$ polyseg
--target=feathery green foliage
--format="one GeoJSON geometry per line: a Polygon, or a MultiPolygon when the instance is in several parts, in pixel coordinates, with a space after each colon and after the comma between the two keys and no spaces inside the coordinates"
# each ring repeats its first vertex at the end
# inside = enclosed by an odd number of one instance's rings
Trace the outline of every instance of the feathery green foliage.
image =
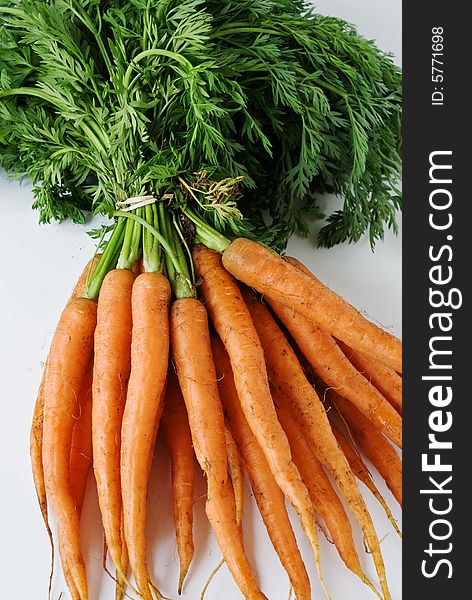
{"type": "Polygon", "coordinates": [[[319,243],[326,246],[357,240],[368,230],[372,245],[383,236],[385,225],[395,230],[395,213],[402,201],[395,184],[399,176],[401,132],[401,76],[391,59],[340,19],[312,14],[303,3],[291,0],[49,0],[0,1],[0,165],[12,176],[28,176],[34,184],[35,204],[42,222],[70,218],[81,222],[84,209],[112,215],[118,201],[144,194],[172,194],[174,209],[187,204],[218,230],[230,236],[251,235],[280,249],[294,230],[307,233],[307,216],[318,215],[317,193],[328,191],[344,197],[343,209],[330,215],[319,236],[319,243]],[[221,180],[237,181],[217,199],[203,191],[221,180]],[[201,186],[204,180],[207,188],[197,191],[198,203],[187,187],[201,186]]]}

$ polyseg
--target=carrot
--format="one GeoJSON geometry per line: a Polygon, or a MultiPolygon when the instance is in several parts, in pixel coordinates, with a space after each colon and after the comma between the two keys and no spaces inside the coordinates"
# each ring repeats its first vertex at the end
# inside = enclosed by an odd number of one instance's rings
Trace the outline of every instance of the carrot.
{"type": "Polygon", "coordinates": [[[85,568],[80,548],[80,532],[78,515],[69,486],[69,461],[74,424],[79,412],[77,399],[93,352],[93,336],[96,323],[97,307],[96,302],[82,298],[77,298],[68,303],[62,314],[52,341],[44,386],[44,409],[42,455],[46,492],[57,520],[59,543],[62,561],[69,571],[79,598],[84,600],[88,598],[85,568]]]}
{"type": "Polygon", "coordinates": [[[373,523],[349,465],[334,436],[324,408],[315,390],[308,381],[295,353],[267,308],[255,298],[253,293],[247,292],[245,298],[263,347],[272,389],[276,391],[281,407],[287,407],[299,424],[315,455],[332,473],[339,488],[362,529],[376,567],[384,596],[390,598],[382,555],[373,523]]]}
{"type": "Polygon", "coordinates": [[[396,338],[367,320],[353,307],[313,276],[309,277],[292,264],[281,258],[266,247],[249,239],[238,238],[232,242],[223,255],[223,263],[226,269],[237,278],[258,291],[295,310],[353,348],[377,359],[401,373],[402,367],[402,353],[401,342],[396,338]]]}
{"type": "Polygon", "coordinates": [[[52,532],[49,523],[46,489],[44,478],[43,461],[42,457],[43,441],[44,401],[44,387],[46,378],[47,366],[46,362],[43,372],[34,409],[30,434],[30,457],[32,468],[33,480],[38,502],[49,539],[51,548],[51,564],[48,591],[48,597],[50,597],[52,586],[52,581],[54,566],[54,542],[52,532]]]}
{"type": "Polygon", "coordinates": [[[132,287],[135,277],[130,270],[116,269],[109,272],[104,279],[101,289],[98,303],[97,326],[95,334],[95,349],[93,381],[92,436],[93,445],[94,471],[97,485],[98,497],[107,546],[112,560],[120,574],[124,573],[121,557],[124,543],[122,532],[122,507],[120,473],[121,428],[131,361],[131,332],[132,328],[131,309],[131,297],[132,287]]]}
{"type": "Polygon", "coordinates": [[[297,600],[310,600],[311,596],[310,582],[288,517],[283,494],[273,476],[263,452],[249,426],[241,407],[234,382],[233,374],[228,356],[220,339],[215,337],[212,341],[212,345],[217,373],[218,385],[228,427],[234,438],[250,480],[255,499],[275,550],[288,576],[295,593],[297,600]]]}
{"type": "Polygon", "coordinates": [[[331,421],[331,427],[338,443],[350,466],[352,471],[359,481],[361,481],[370,491],[377,500],[384,510],[385,514],[400,537],[403,536],[388,506],[374,482],[371,474],[359,455],[351,446],[349,442],[334,422],[331,421]]]}
{"type": "Polygon", "coordinates": [[[285,434],[278,420],[270,392],[263,350],[249,313],[240,291],[230,274],[224,269],[220,255],[202,245],[198,245],[192,250],[196,271],[202,279],[200,289],[214,325],[229,355],[235,383],[243,410],[250,427],[263,451],[278,484],[295,509],[313,549],[321,582],[324,587],[319,560],[318,540],[313,509],[307,490],[291,457],[290,447],[285,434]]]}
{"type": "Polygon", "coordinates": [[[189,297],[176,300],[172,305],[171,316],[171,336],[174,361],[181,389],[187,409],[193,444],[198,461],[207,478],[208,492],[206,506],[206,512],[229,569],[244,596],[251,598],[265,598],[253,576],[243,548],[241,531],[236,522],[234,495],[227,471],[227,463],[223,413],[219,396],[210,342],[207,314],[204,305],[196,298],[189,297]]]}
{"type": "Polygon", "coordinates": [[[400,505],[402,505],[402,464],[400,458],[394,449],[385,438],[356,408],[356,407],[339,395],[340,394],[330,393],[330,399],[346,423],[353,436],[355,441],[363,452],[372,463],[380,474],[384,479],[388,487],[400,505]]]}
{"type": "MultiPolygon", "coordinates": [[[[51,590],[54,560],[54,550],[52,533],[49,525],[47,509],[47,502],[42,459],[43,420],[44,406],[44,383],[45,381],[48,358],[44,368],[36,402],[35,404],[30,435],[30,455],[32,467],[33,479],[39,505],[51,545],[51,568],[49,586],[49,595],[51,590]]],[[[68,301],[81,296],[85,288],[88,275],[93,269],[97,263],[100,255],[98,254],[88,262],[85,268],[79,278],[68,301]]]]}
{"type": "Polygon", "coordinates": [[[282,322],[288,330],[318,377],[322,379],[328,386],[338,390],[361,410],[366,416],[370,420],[395,443],[401,447],[402,441],[402,420],[400,416],[387,400],[381,394],[350,362],[336,343],[333,337],[321,328],[293,310],[279,303],[268,297],[268,301],[282,322]]]}
{"type": "Polygon", "coordinates": [[[186,409],[175,372],[170,367],[168,377],[165,407],[162,418],[162,424],[167,446],[170,452],[172,465],[172,485],[174,521],[176,533],[177,548],[180,562],[180,571],[178,587],[178,593],[181,594],[184,580],[187,574],[194,554],[193,527],[194,481],[194,454],[190,429],[186,409]]]}
{"type": "Polygon", "coordinates": [[[402,413],[402,378],[392,369],[374,358],[366,356],[361,353],[354,350],[339,340],[338,345],[353,365],[372,385],[376,387],[379,391],[390,403],[401,416],[402,413]]]}
{"type": "MultiPolygon", "coordinates": [[[[81,599],[73,580],[67,563],[62,563],[62,567],[64,579],[71,596],[72,600],[81,600],[81,599]]],[[[60,544],[60,554],[62,557],[63,553],[60,544]]],[[[59,596],[59,600],[61,600],[61,596],[59,596]]]]}
{"type": "MultiPolygon", "coordinates": [[[[122,544],[121,559],[122,572],[117,571],[115,575],[115,600],[121,600],[125,596],[126,588],[129,582],[128,577],[129,557],[127,547],[125,542],[122,544]]],[[[107,553],[106,545],[104,545],[104,562],[106,565],[106,551],[107,553]]],[[[122,514],[121,531],[124,531],[124,519],[122,514]]]]}
{"type": "Polygon", "coordinates": [[[142,259],[141,259],[134,262],[130,269],[133,273],[133,274],[137,276],[142,273],[144,272],[143,264],[142,259]]]}
{"type": "Polygon", "coordinates": [[[79,410],[79,416],[74,426],[71,446],[70,459],[70,488],[80,521],[88,475],[92,465],[92,386],[93,364],[91,361],[83,380],[78,400],[79,410]]]}
{"type": "Polygon", "coordinates": [[[230,430],[225,426],[225,436],[227,452],[228,466],[228,471],[231,478],[235,498],[236,516],[236,521],[238,525],[241,525],[244,505],[244,470],[239,452],[230,430]]]}
{"type": "MultiPolygon", "coordinates": [[[[30,434],[30,453],[34,483],[39,505],[51,544],[53,545],[52,535],[48,521],[46,492],[45,488],[42,458],[43,423],[44,403],[44,384],[46,376],[47,365],[49,361],[48,356],[43,372],[34,409],[31,429],[30,434]]],[[[101,255],[97,255],[89,261],[79,278],[68,301],[68,302],[83,295],[88,275],[97,263],[101,255]]]]}
{"type": "Polygon", "coordinates": [[[101,254],[97,253],[90,259],[85,267],[76,283],[71,295],[69,301],[75,298],[82,296],[85,290],[88,280],[90,276],[93,272],[99,261],[101,254]]]}
{"type": "MultiPolygon", "coordinates": [[[[352,536],[352,529],[347,515],[343,506],[321,464],[312,451],[302,432],[300,427],[286,408],[278,408],[277,415],[286,433],[290,443],[295,463],[298,467],[309,492],[315,510],[322,518],[342,559],[348,568],[360,578],[366,584],[368,580],[362,569],[352,536]]],[[[274,400],[277,404],[278,397],[274,391],[274,400]]],[[[369,586],[377,593],[370,581],[369,586]]]]}
{"type": "Polygon", "coordinates": [[[123,507],[125,541],[132,570],[141,596],[146,600],[153,600],[149,585],[150,579],[147,564],[146,537],[147,490],[156,436],[164,404],[166,378],[167,374],[169,350],[169,303],[171,291],[169,281],[163,274],[150,272],[141,274],[135,280],[132,289],[132,318],[131,367],[121,429],[121,487],[123,507]]]}

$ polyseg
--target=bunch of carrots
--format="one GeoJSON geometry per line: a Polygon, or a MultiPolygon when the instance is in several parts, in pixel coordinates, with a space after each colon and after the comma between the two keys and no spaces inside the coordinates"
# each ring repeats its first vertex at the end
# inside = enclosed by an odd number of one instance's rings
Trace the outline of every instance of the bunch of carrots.
{"type": "Polygon", "coordinates": [[[87,577],[80,544],[80,518],[88,472],[93,466],[107,552],[116,570],[117,597],[132,593],[146,600],[161,597],[150,576],[145,532],[148,484],[156,437],[161,419],[171,453],[177,541],[181,566],[179,593],[192,559],[193,456],[207,477],[206,512],[230,572],[246,599],[265,598],[245,554],[242,525],[242,473],[247,472],[265,525],[298,600],[311,600],[310,582],[285,509],[285,499],[292,505],[313,550],[321,581],[317,523],[333,541],[347,567],[381,597],[390,598],[378,537],[356,481],[364,482],[389,512],[358,453],[358,448],[376,467],[401,501],[401,465],[394,446],[401,446],[401,343],[373,324],[294,261],[279,256],[293,231],[307,232],[307,215],[319,215],[317,193],[328,191],[344,197],[343,210],[330,213],[317,241],[328,247],[344,241],[356,242],[367,230],[372,246],[383,237],[384,226],[396,231],[395,214],[402,202],[396,183],[399,176],[401,141],[401,75],[391,59],[341,19],[316,15],[302,0],[93,0],[1,0],[0,15],[0,166],[11,176],[30,178],[41,223],[68,218],[84,223],[86,210],[112,219],[60,319],[47,360],[34,415],[31,444],[34,477],[41,510],[52,541],[48,510],[55,516],[62,567],[73,600],[88,600],[87,577]],[[341,499],[345,501],[361,529],[378,574],[378,585],[365,576],[341,499]]]}
{"type": "Polygon", "coordinates": [[[85,566],[81,551],[79,523],[88,473],[93,466],[107,552],[116,569],[117,598],[132,592],[145,600],[163,597],[150,577],[146,541],[147,490],[156,437],[161,422],[172,461],[172,486],[176,539],[180,562],[179,595],[194,554],[192,526],[194,455],[207,478],[206,512],[230,573],[246,599],[265,599],[245,553],[242,524],[244,471],[248,475],[256,502],[271,540],[298,600],[311,600],[310,581],[286,511],[285,498],[293,506],[314,553],[319,577],[328,598],[320,567],[317,525],[332,539],[344,564],[381,598],[391,598],[378,537],[356,480],[363,481],[381,503],[400,536],[397,526],[357,449],[373,463],[401,505],[401,461],[394,446],[402,445],[402,350],[400,341],[365,318],[294,259],[280,256],[257,241],[241,237],[230,241],[215,233],[187,248],[165,203],[156,201],[131,213],[118,212],[115,228],[101,255],[96,255],[86,267],[59,320],[46,363],[33,417],[31,451],[34,479],[42,514],[52,542],[47,506],[56,517],[58,542],[64,576],[73,600],[89,599],[85,566]],[[378,574],[379,588],[366,576],[353,541],[352,527],[339,496],[343,497],[360,528],[378,574]]]}

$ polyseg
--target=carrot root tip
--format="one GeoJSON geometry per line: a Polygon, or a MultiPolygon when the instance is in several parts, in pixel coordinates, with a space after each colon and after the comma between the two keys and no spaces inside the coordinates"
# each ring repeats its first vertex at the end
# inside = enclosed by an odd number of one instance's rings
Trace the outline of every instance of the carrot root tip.
{"type": "Polygon", "coordinates": [[[181,595],[184,583],[184,581],[187,575],[189,568],[188,566],[186,567],[181,568],[179,577],[178,588],[178,595],[181,595]]]}
{"type": "Polygon", "coordinates": [[[216,574],[225,562],[224,558],[223,557],[215,568],[210,574],[201,593],[200,598],[200,600],[204,600],[205,595],[208,589],[211,582],[216,574]]]}

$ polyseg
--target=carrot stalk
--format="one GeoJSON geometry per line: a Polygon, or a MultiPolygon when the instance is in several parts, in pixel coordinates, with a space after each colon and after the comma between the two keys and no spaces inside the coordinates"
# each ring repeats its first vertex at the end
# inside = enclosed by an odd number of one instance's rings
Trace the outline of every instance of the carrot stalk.
{"type": "MultiPolygon", "coordinates": [[[[46,377],[47,363],[50,361],[48,356],[43,372],[34,409],[31,429],[30,434],[30,455],[32,468],[33,478],[38,501],[45,526],[50,540],[52,552],[50,577],[48,595],[51,591],[54,559],[54,550],[52,533],[49,525],[47,509],[47,502],[42,459],[43,424],[44,404],[44,385],[46,377]]],[[[100,255],[98,254],[89,261],[80,276],[73,290],[68,302],[81,296],[84,292],[88,276],[98,262],[100,255]]]]}
{"type": "Polygon", "coordinates": [[[285,505],[284,496],[273,476],[265,456],[249,426],[240,404],[234,380],[229,358],[220,339],[215,337],[212,342],[213,351],[217,372],[218,384],[228,426],[234,438],[250,479],[255,499],[273,545],[295,591],[297,600],[310,600],[311,596],[310,582],[292,528],[285,505]]]}
{"type": "Polygon", "coordinates": [[[150,580],[147,563],[146,536],[147,490],[156,436],[164,404],[164,396],[169,354],[169,322],[168,311],[170,296],[170,283],[162,273],[142,273],[135,279],[132,289],[132,316],[131,367],[121,429],[121,488],[123,507],[125,544],[129,555],[129,562],[141,596],[146,600],[152,600],[149,584],[150,580]]]}
{"type": "Polygon", "coordinates": [[[313,276],[309,277],[287,261],[281,258],[266,247],[249,239],[237,238],[223,253],[223,263],[226,269],[238,279],[265,295],[295,310],[353,348],[377,359],[399,372],[402,370],[402,355],[401,342],[395,337],[364,318],[357,310],[313,276]]]}
{"type": "Polygon", "coordinates": [[[319,552],[315,518],[308,492],[292,459],[288,440],[278,420],[270,392],[263,350],[240,290],[231,276],[223,267],[220,255],[202,245],[197,245],[194,249],[193,254],[196,270],[202,279],[200,289],[213,323],[225,347],[230,359],[237,391],[247,421],[266,457],[277,483],[296,511],[313,549],[321,582],[324,587],[319,560],[319,552]]]}
{"type": "Polygon", "coordinates": [[[182,396],[177,378],[173,369],[169,369],[165,408],[162,417],[162,424],[166,442],[171,456],[173,509],[177,546],[180,564],[180,570],[178,586],[178,594],[182,593],[183,584],[194,554],[193,527],[194,479],[194,453],[186,408],[182,396]]]}
{"type": "Polygon", "coordinates": [[[81,600],[86,600],[88,596],[85,567],[80,548],[80,532],[78,514],[70,489],[69,462],[74,425],[79,414],[78,397],[93,352],[93,338],[97,314],[96,302],[82,298],[77,298],[68,303],[62,314],[53,338],[46,373],[44,392],[44,411],[42,453],[46,492],[57,520],[59,543],[62,561],[66,568],[81,600]]]}
{"type": "Polygon", "coordinates": [[[198,462],[206,475],[208,491],[206,506],[206,512],[229,569],[244,596],[251,598],[265,598],[255,580],[244,552],[241,531],[236,522],[234,495],[227,471],[226,447],[224,429],[224,418],[219,396],[211,348],[206,310],[200,301],[191,297],[176,299],[172,306],[171,315],[171,333],[173,356],[182,393],[187,409],[194,448],[198,462]]]}
{"type": "Polygon", "coordinates": [[[315,455],[332,473],[339,488],[362,529],[376,567],[383,593],[385,598],[390,598],[384,564],[377,535],[371,518],[349,465],[334,436],[323,405],[314,389],[310,384],[292,348],[267,308],[255,298],[253,293],[247,292],[245,298],[263,347],[272,389],[276,390],[278,401],[290,411],[299,424],[315,455]]]}

